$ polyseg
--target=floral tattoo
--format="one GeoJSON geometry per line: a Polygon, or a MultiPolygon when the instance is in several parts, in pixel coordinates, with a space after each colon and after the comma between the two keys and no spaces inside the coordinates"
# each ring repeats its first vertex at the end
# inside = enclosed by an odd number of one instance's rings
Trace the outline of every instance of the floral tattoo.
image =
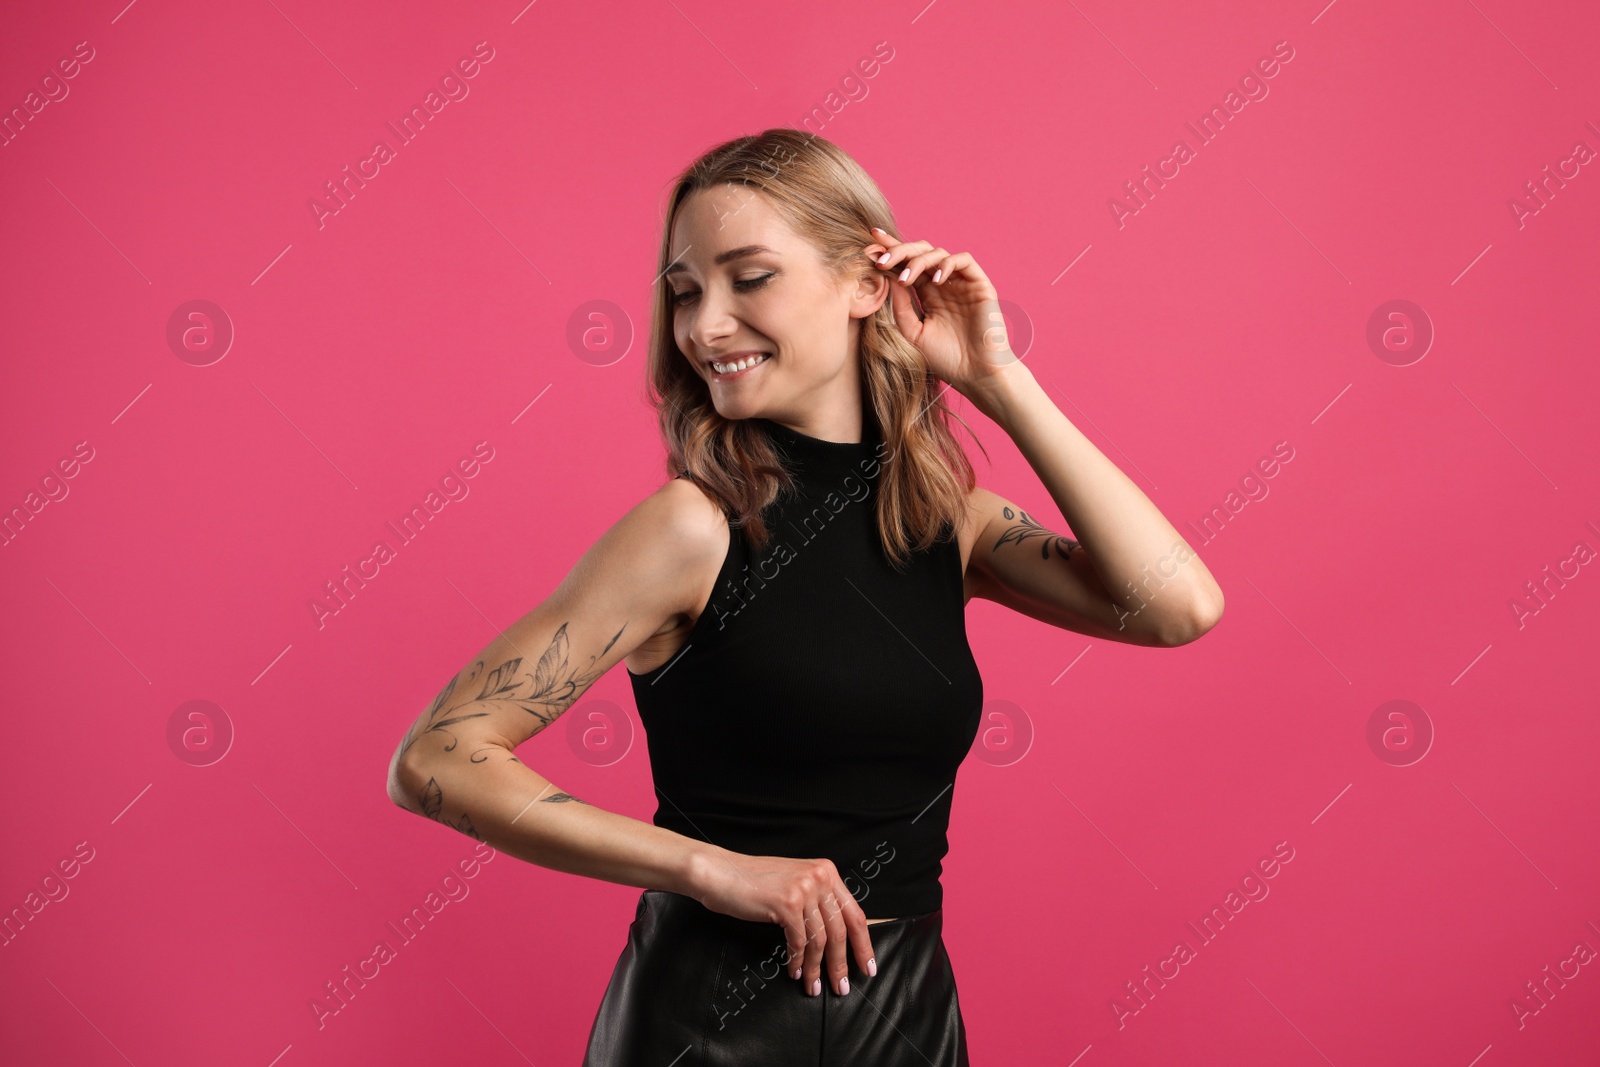
{"type": "Polygon", "coordinates": [[[1021,521],[1005,530],[994,546],[996,552],[1001,546],[1010,543],[1021,544],[1031,539],[1042,538],[1040,547],[1042,559],[1050,559],[1052,545],[1055,548],[1058,558],[1068,559],[1073,551],[1082,547],[1079,542],[1057,534],[1042,526],[1026,512],[1006,506],[1002,508],[1002,516],[1009,522],[1020,516],[1021,521]]]}

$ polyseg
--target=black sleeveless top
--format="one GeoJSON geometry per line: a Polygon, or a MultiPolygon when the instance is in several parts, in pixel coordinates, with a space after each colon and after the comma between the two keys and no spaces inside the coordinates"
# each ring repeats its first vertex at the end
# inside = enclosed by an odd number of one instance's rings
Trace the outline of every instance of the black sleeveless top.
{"type": "Polygon", "coordinates": [[[863,443],[827,443],[760,417],[755,420],[783,453],[799,492],[783,490],[764,514],[772,538],[758,558],[741,528],[730,528],[729,547],[712,595],[675,657],[646,674],[629,673],[647,742],[658,798],[655,825],[744,854],[830,859],[869,919],[919,915],[942,907],[940,877],[957,768],[969,751],[981,722],[982,681],[966,637],[960,546],[953,532],[896,571],[883,552],[874,506],[886,447],[868,412],[863,443]]]}

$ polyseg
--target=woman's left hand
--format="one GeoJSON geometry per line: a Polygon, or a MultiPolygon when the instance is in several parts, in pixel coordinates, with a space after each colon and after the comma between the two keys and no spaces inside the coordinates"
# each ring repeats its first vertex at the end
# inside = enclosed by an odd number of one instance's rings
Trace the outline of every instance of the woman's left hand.
{"type": "Polygon", "coordinates": [[[872,228],[881,243],[866,246],[866,252],[880,270],[890,273],[892,310],[902,334],[919,350],[930,371],[966,396],[983,387],[987,380],[1020,360],[1011,350],[995,288],[969,253],[952,254],[925,241],[899,242],[881,229],[872,228]],[[914,287],[927,317],[920,319],[910,293],[914,287]]]}

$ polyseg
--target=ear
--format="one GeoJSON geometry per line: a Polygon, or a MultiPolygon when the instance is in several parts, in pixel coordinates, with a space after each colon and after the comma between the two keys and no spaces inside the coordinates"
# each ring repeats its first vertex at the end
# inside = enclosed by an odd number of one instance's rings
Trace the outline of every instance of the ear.
{"type": "Polygon", "coordinates": [[[857,281],[852,294],[849,313],[851,318],[862,319],[869,317],[879,309],[892,292],[888,276],[879,270],[860,277],[857,281]]]}

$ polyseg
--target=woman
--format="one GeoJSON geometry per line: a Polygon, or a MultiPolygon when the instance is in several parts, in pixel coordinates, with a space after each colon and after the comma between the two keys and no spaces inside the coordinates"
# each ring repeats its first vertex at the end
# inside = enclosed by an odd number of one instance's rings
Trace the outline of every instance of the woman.
{"type": "Polygon", "coordinates": [[[1223,598],[1211,575],[1153,504],[1067,421],[1009,347],[994,287],[970,255],[900,238],[882,192],[846,153],[822,139],[779,128],[717,146],[678,177],[663,228],[649,371],[674,478],[622,517],[578,562],[556,590],[450,681],[407,733],[390,764],[393,801],[537,865],[643,888],[631,932],[592,1027],[585,1064],[966,1064],[965,1030],[942,937],[941,868],[956,770],[977,735],[983,687],[965,637],[964,603],[978,595],[1060,628],[1139,645],[1168,648],[1196,639],[1220,619],[1223,598]],[[588,805],[522,764],[512,753],[624,659],[647,736],[659,807],[650,825],[588,805]],[[953,387],[1010,435],[1080,540],[1051,533],[1013,503],[980,487],[949,426],[943,393],[953,387]]]}

